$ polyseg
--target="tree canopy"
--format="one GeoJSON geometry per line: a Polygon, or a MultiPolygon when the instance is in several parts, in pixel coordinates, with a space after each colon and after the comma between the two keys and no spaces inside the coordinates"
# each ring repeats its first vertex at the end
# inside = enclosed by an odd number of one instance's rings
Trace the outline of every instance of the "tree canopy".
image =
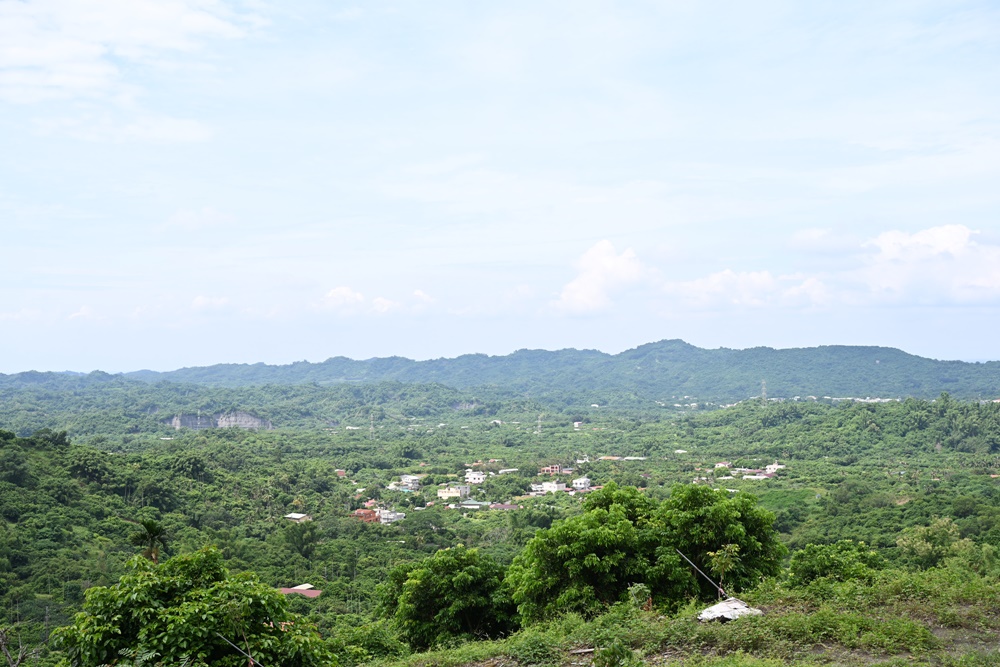
{"type": "Polygon", "coordinates": [[[316,632],[287,611],[284,597],[276,590],[264,585],[252,574],[230,575],[224,567],[221,553],[212,547],[194,553],[175,557],[158,566],[138,556],[128,563],[129,571],[113,586],[92,588],[87,591],[83,611],[77,614],[73,624],[58,631],[57,644],[67,652],[69,664],[90,667],[114,663],[125,657],[155,657],[165,664],[186,664],[192,667],[204,665],[242,667],[248,663],[247,654],[263,664],[306,667],[331,665],[332,657],[316,632]]]}
{"type": "Polygon", "coordinates": [[[479,639],[498,636],[511,630],[513,607],[501,588],[504,572],[503,567],[489,556],[481,555],[477,549],[469,549],[461,546],[442,550],[419,562],[399,566],[390,573],[389,581],[381,587],[381,613],[395,621],[404,640],[414,649],[425,649],[453,636],[479,639]]]}
{"type": "Polygon", "coordinates": [[[667,499],[658,504],[632,487],[619,488],[614,482],[587,498],[583,514],[555,523],[551,529],[539,531],[512,563],[506,581],[524,619],[537,619],[572,609],[589,615],[625,598],[630,586],[645,584],[658,604],[675,605],[688,596],[709,597],[717,592],[706,582],[699,582],[689,566],[681,561],[678,550],[704,570],[709,568],[713,552],[738,550],[740,557],[726,565],[727,583],[736,590],[757,582],[760,577],[777,573],[785,551],[772,527],[774,515],[758,507],[754,498],[743,493],[731,498],[725,493],[694,485],[676,485],[667,499]]]}

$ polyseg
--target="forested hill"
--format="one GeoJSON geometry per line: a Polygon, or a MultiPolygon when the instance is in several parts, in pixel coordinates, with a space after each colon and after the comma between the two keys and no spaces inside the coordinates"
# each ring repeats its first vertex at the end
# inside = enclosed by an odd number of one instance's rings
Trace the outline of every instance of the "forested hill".
{"type": "MultiPolygon", "coordinates": [[[[592,350],[521,350],[505,356],[466,355],[451,359],[415,361],[399,357],[380,358],[358,361],[339,356],[320,363],[298,362],[288,365],[224,364],[165,372],[139,371],[122,375],[27,372],[0,376],[0,393],[7,401],[28,391],[42,412],[48,411],[41,405],[56,397],[94,395],[101,404],[109,397],[121,399],[156,388],[150,400],[159,407],[182,410],[220,408],[198,405],[203,389],[246,390],[295,385],[317,389],[395,385],[436,385],[434,401],[461,402],[475,398],[496,401],[537,401],[551,409],[575,409],[593,404],[621,408],[652,408],[697,402],[729,403],[760,395],[762,379],[771,398],[839,397],[932,398],[946,392],[959,399],[991,399],[1000,397],[1000,362],[974,363],[930,360],[885,347],[833,346],[779,350],[763,347],[743,350],[698,348],[676,339],[644,345],[615,355],[592,350]],[[161,394],[166,391],[172,396],[166,402],[161,394]],[[177,393],[188,398],[176,402],[177,393]]],[[[272,390],[248,403],[245,396],[214,396],[231,408],[273,412],[272,390]]],[[[35,428],[57,426],[33,422],[35,428]]]]}
{"type": "Polygon", "coordinates": [[[608,395],[663,401],[689,396],[704,401],[736,401],[760,394],[762,380],[766,381],[770,397],[814,396],[849,397],[934,397],[945,391],[956,397],[969,399],[1000,397],[1000,362],[975,363],[930,360],[885,347],[833,346],[781,350],[764,347],[743,350],[698,348],[679,340],[664,340],[612,355],[593,350],[521,350],[505,356],[466,355],[455,358],[415,361],[399,357],[379,358],[359,361],[337,356],[320,363],[298,362],[284,366],[226,364],[164,372],[140,371],[127,374],[129,378],[223,386],[314,383],[323,384],[393,381],[408,383],[436,383],[461,389],[488,386],[537,397],[567,397],[573,393],[603,404],[608,395]]]}

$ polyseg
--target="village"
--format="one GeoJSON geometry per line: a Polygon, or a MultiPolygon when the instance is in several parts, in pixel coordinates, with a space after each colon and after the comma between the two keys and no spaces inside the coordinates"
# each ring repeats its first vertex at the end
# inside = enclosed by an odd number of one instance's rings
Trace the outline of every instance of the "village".
{"type": "MultiPolygon", "coordinates": [[[[595,484],[586,474],[580,474],[580,468],[592,463],[591,457],[585,455],[575,460],[575,466],[552,464],[539,467],[536,475],[537,481],[531,481],[526,491],[501,502],[491,502],[474,498],[476,488],[491,478],[521,473],[518,468],[499,468],[503,461],[499,459],[479,460],[468,464],[460,480],[436,483],[435,500],[427,500],[423,505],[413,505],[407,508],[417,512],[436,506],[441,509],[464,511],[512,511],[525,508],[518,502],[553,494],[581,497],[604,486],[595,484]],[[495,470],[484,470],[488,465],[495,470]]],[[[739,479],[745,481],[765,481],[775,478],[786,466],[775,461],[760,468],[740,467],[728,461],[717,461],[711,468],[695,467],[695,472],[705,473],[694,477],[690,483],[716,487],[716,483],[739,479]]],[[[358,486],[355,490],[355,499],[364,505],[351,511],[350,516],[364,523],[391,524],[406,518],[407,514],[388,500],[378,497],[365,498],[366,489],[358,486]]],[[[425,491],[424,481],[429,474],[401,474],[383,487],[386,491],[413,494],[425,491]]],[[[646,461],[648,457],[604,455],[592,460],[597,462],[646,461]]],[[[314,520],[310,514],[294,512],[283,516],[289,522],[302,523],[314,520]]],[[[338,469],[334,471],[340,479],[347,476],[346,470],[338,469]]],[[[729,493],[736,493],[739,489],[725,488],[729,493]]],[[[679,449],[676,453],[688,453],[679,449]]]]}

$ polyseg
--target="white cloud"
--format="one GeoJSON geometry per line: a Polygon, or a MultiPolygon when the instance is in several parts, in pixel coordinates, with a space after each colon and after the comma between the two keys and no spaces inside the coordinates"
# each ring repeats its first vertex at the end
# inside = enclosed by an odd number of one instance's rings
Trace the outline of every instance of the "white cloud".
{"type": "Polygon", "coordinates": [[[950,224],[911,233],[895,230],[882,233],[865,244],[864,248],[873,248],[877,251],[867,257],[866,265],[857,274],[857,278],[876,300],[900,303],[981,303],[1000,299],[1000,245],[979,244],[974,240],[976,232],[963,225],[950,224]]]}
{"type": "Polygon", "coordinates": [[[924,230],[911,234],[900,231],[888,231],[867,242],[864,246],[873,246],[879,249],[878,261],[890,261],[897,260],[911,262],[946,254],[956,257],[968,250],[973,231],[963,225],[945,225],[924,230]]]}
{"type": "Polygon", "coordinates": [[[417,301],[423,304],[429,304],[434,303],[435,300],[425,292],[419,289],[418,289],[413,292],[413,296],[417,299],[417,301]]]}
{"type": "Polygon", "coordinates": [[[378,314],[386,314],[400,309],[403,305],[398,302],[382,297],[377,297],[372,300],[372,310],[378,314]]]}
{"type": "MultiPolygon", "coordinates": [[[[847,307],[886,304],[909,306],[932,304],[982,304],[1000,301],[1000,245],[976,242],[977,232],[963,225],[950,224],[912,232],[893,230],[883,232],[866,242],[857,244],[851,253],[837,253],[841,257],[835,265],[827,264],[826,270],[792,274],[776,274],[769,270],[747,271],[723,270],[698,278],[664,284],[664,290],[677,298],[678,304],[694,309],[755,308],[847,307]]],[[[792,239],[811,248],[835,243],[835,237],[824,230],[807,230],[792,239]]]]}
{"type": "Polygon", "coordinates": [[[647,271],[632,249],[626,249],[619,255],[610,240],[602,240],[586,251],[576,264],[579,274],[563,288],[558,299],[554,303],[557,309],[570,313],[585,313],[598,311],[608,308],[611,304],[611,293],[624,286],[640,281],[647,271]]]}
{"type": "Polygon", "coordinates": [[[324,297],[322,301],[323,307],[330,309],[345,311],[351,311],[365,302],[365,298],[361,293],[353,290],[349,287],[345,286],[339,286],[330,290],[324,297]]]}
{"type": "Polygon", "coordinates": [[[14,103],[31,103],[47,99],[93,98],[129,92],[124,80],[128,63],[158,64],[166,55],[196,51],[206,39],[230,39],[242,37],[248,27],[261,22],[257,17],[232,11],[224,2],[212,0],[30,0],[0,3],[0,98],[14,103]]]}

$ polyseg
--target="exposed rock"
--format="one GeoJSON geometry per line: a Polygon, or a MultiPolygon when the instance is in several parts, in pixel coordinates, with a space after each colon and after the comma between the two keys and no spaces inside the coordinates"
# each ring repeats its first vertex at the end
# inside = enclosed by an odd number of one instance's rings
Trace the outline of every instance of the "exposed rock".
{"type": "Polygon", "coordinates": [[[268,430],[273,430],[273,426],[270,420],[265,420],[243,411],[236,411],[212,415],[190,414],[180,414],[162,422],[170,425],[177,430],[184,428],[195,430],[200,430],[212,428],[224,428],[233,427],[257,430],[261,429],[268,430]]]}
{"type": "Polygon", "coordinates": [[[272,423],[268,420],[264,420],[248,413],[240,411],[221,414],[216,416],[217,426],[221,428],[231,427],[235,427],[247,429],[255,429],[273,430],[272,423]]]}

